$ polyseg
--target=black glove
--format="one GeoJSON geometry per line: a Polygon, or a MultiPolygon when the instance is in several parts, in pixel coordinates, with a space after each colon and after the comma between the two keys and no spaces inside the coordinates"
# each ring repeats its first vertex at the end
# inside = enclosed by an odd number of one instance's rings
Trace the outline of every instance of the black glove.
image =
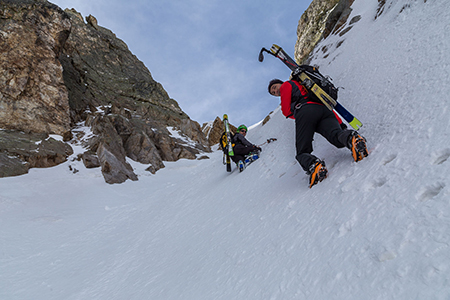
{"type": "Polygon", "coordinates": [[[342,130],[343,130],[347,129],[347,125],[345,123],[341,123],[340,126],[342,130]]]}

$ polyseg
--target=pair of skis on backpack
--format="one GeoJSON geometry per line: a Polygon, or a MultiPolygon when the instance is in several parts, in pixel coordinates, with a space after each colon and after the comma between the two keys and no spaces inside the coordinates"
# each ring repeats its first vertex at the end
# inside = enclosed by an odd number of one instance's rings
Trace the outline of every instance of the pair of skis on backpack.
{"type": "Polygon", "coordinates": [[[231,172],[231,159],[230,157],[234,156],[233,146],[232,143],[231,138],[231,134],[228,117],[226,113],[223,116],[224,129],[224,133],[221,138],[221,144],[224,154],[224,164],[226,164],[226,168],[227,172],[231,172]]]}
{"type": "Polygon", "coordinates": [[[336,94],[335,99],[322,89],[319,82],[329,82],[328,79],[317,71],[313,73],[304,66],[299,66],[282,48],[275,44],[269,50],[262,48],[259,54],[259,61],[262,62],[264,58],[263,52],[266,52],[281,60],[292,72],[292,77],[297,79],[308,91],[314,93],[321,102],[329,109],[334,110],[353,128],[357,130],[362,126],[361,122],[339,103],[337,101],[337,92],[336,94]]]}

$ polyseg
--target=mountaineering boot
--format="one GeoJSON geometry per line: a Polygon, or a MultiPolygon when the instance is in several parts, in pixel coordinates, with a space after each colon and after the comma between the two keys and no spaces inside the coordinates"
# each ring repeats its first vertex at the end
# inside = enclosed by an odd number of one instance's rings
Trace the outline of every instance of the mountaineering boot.
{"type": "Polygon", "coordinates": [[[366,139],[360,135],[355,131],[349,136],[348,145],[348,147],[351,151],[355,162],[357,162],[368,156],[368,153],[366,145],[366,139]]]}
{"type": "Polygon", "coordinates": [[[251,157],[252,161],[254,161],[258,159],[259,157],[259,152],[257,151],[252,153],[251,152],[251,157]]]}
{"type": "Polygon", "coordinates": [[[245,165],[243,161],[242,160],[239,160],[238,164],[237,162],[237,166],[239,170],[239,172],[241,172],[245,169],[245,165]]]}
{"type": "Polygon", "coordinates": [[[325,162],[318,159],[317,160],[313,162],[309,168],[310,179],[310,183],[309,187],[311,188],[311,187],[319,182],[320,182],[326,178],[328,172],[325,165],[325,162]]]}
{"type": "Polygon", "coordinates": [[[251,152],[247,155],[246,155],[244,160],[244,164],[247,165],[253,162],[259,158],[259,151],[255,151],[257,152],[251,152]]]}

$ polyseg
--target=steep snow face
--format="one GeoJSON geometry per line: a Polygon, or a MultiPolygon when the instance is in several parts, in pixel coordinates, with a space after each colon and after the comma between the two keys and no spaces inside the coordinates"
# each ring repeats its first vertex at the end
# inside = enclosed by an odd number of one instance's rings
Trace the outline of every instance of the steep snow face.
{"type": "Polygon", "coordinates": [[[21,177],[0,179],[0,299],[9,299],[330,299],[450,299],[450,148],[449,144],[450,44],[450,11],[447,0],[409,1],[405,0],[387,1],[384,13],[375,19],[378,0],[355,0],[351,18],[360,14],[361,18],[343,37],[331,36],[318,47],[328,45],[327,58],[318,50],[313,61],[341,87],[339,101],[365,124],[360,133],[367,138],[371,156],[355,164],[348,150],[335,148],[318,135],[314,140],[314,153],[327,162],[330,177],[309,190],[306,176],[294,158],[294,122],[285,119],[277,108],[266,125],[257,124],[250,129],[247,139],[259,145],[271,137],[277,138],[276,142],[264,144],[261,158],[242,173],[225,171],[221,152],[213,152],[208,160],[170,162],[153,176],[143,170],[148,166],[133,164],[140,181],[114,185],[105,184],[99,170],[84,169],[79,161],[71,161],[51,169],[34,170],[21,177]]]}

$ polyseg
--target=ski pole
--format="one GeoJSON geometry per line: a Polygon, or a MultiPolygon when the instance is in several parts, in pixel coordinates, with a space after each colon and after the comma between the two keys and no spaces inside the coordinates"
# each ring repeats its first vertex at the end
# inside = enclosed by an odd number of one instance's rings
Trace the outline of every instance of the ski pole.
{"type": "Polygon", "coordinates": [[[257,146],[260,147],[262,147],[260,146],[267,144],[265,143],[270,143],[270,142],[278,140],[275,138],[270,138],[268,139],[267,140],[267,141],[257,146]]]}

